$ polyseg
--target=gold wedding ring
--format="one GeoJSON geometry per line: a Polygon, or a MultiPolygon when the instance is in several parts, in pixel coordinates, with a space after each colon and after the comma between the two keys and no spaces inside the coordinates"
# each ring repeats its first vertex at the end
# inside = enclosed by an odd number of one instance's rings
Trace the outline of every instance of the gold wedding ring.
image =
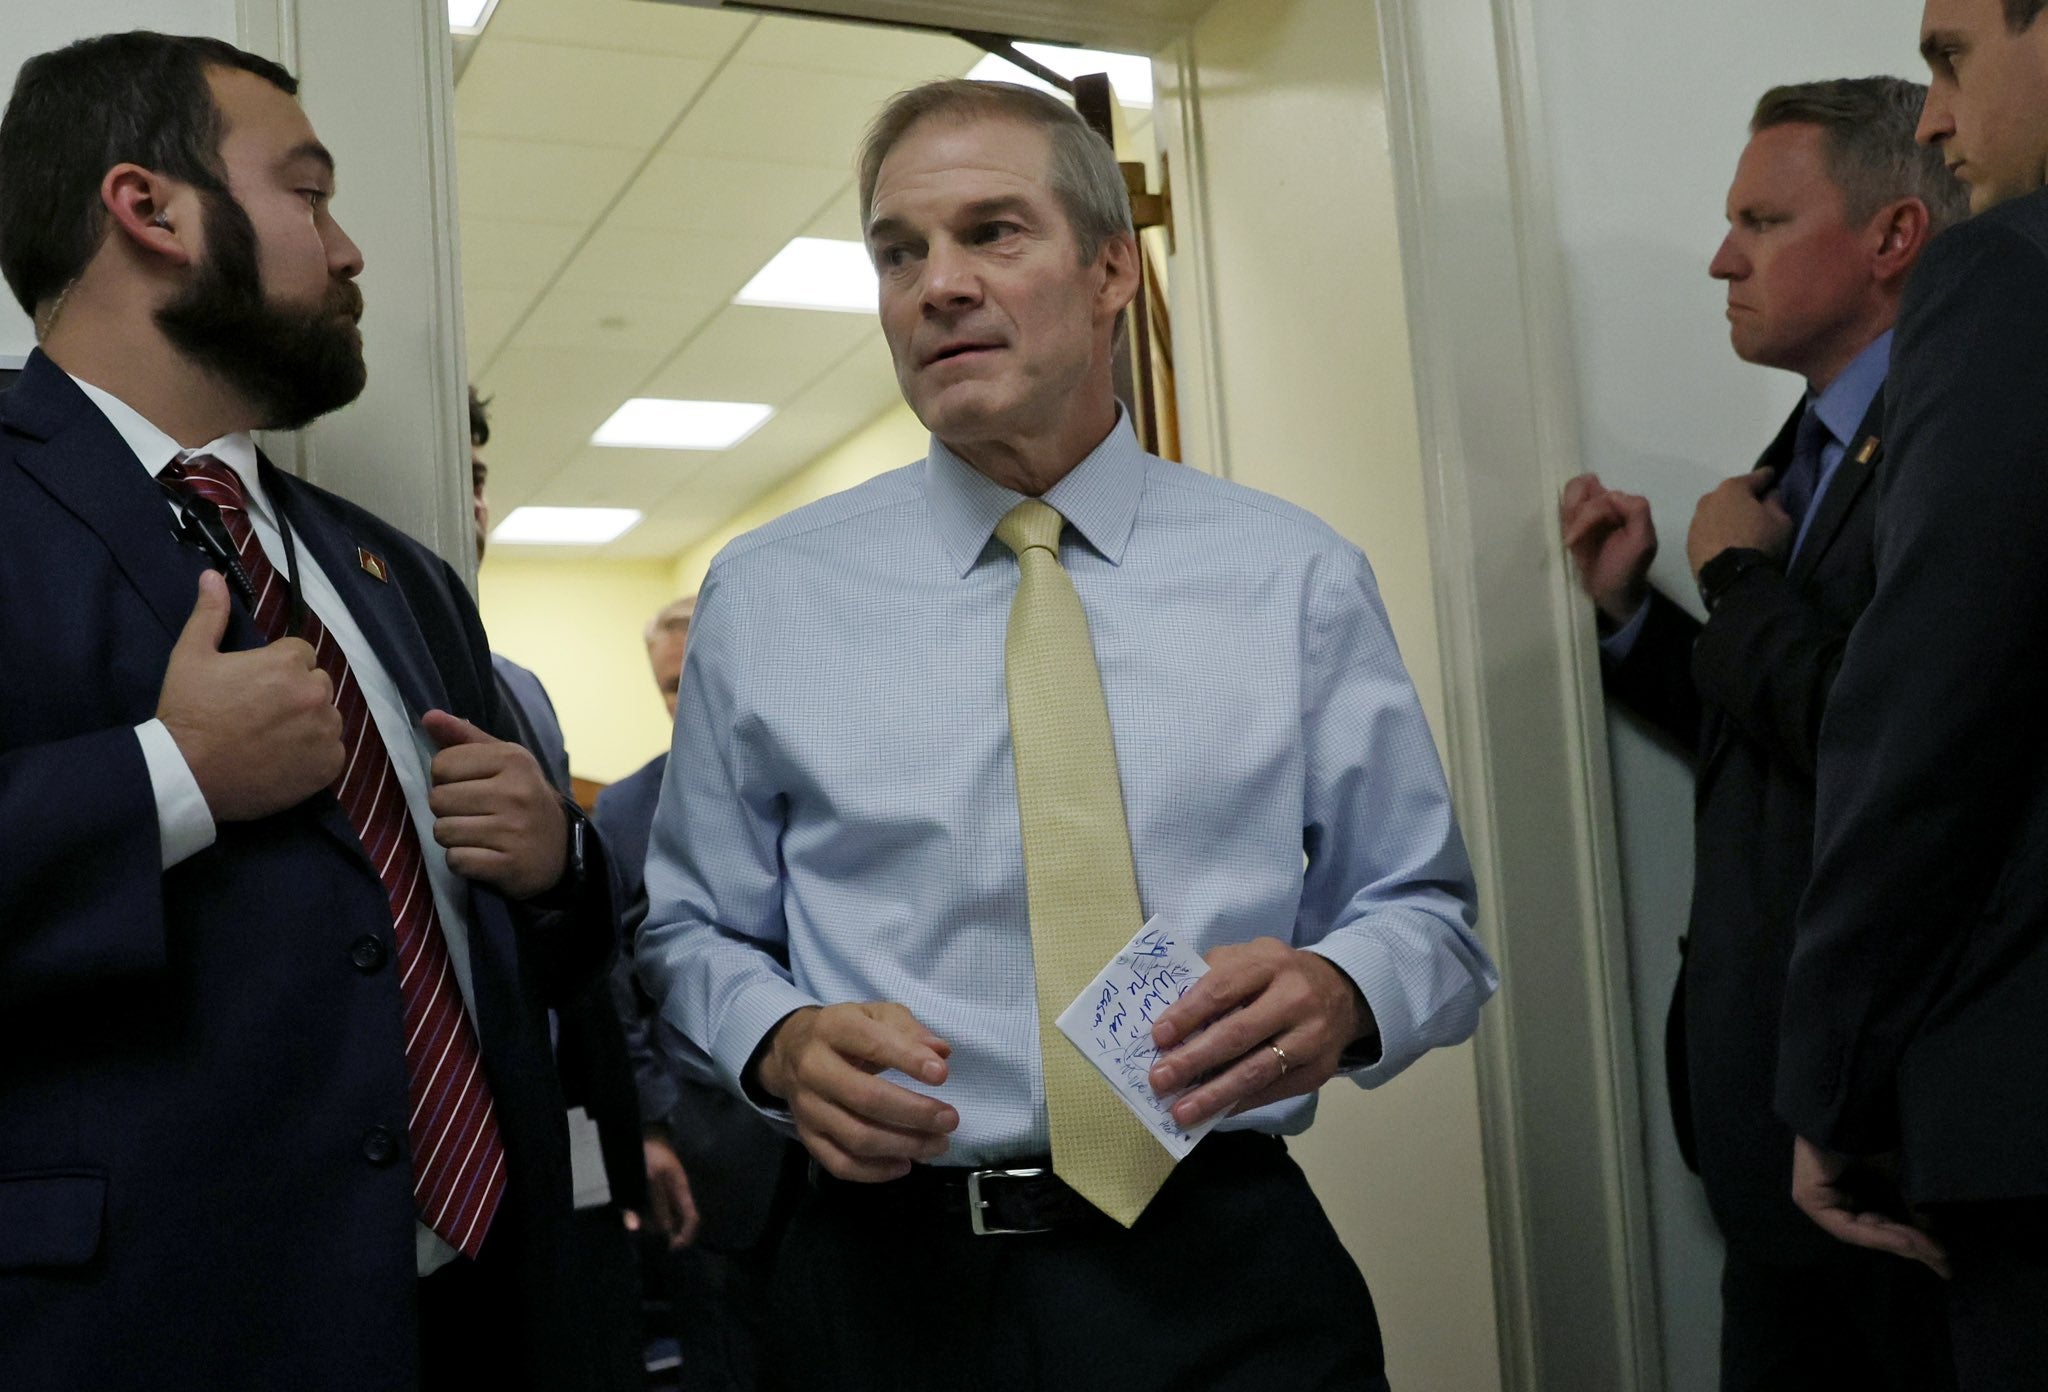
{"type": "Polygon", "coordinates": [[[1280,1062],[1280,1076],[1284,1078],[1290,1067],[1290,1061],[1284,1050],[1275,1043],[1269,1043],[1267,1046],[1280,1062]]]}

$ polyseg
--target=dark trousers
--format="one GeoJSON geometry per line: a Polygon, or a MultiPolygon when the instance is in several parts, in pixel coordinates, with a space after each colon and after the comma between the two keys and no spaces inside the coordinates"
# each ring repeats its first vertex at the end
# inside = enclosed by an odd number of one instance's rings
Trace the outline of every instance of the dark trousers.
{"type": "Polygon", "coordinates": [[[744,1252],[724,1253],[696,1246],[665,1254],[666,1287],[673,1312],[673,1329],[683,1357],[677,1380],[678,1392],[756,1392],[763,1385],[761,1367],[765,1351],[780,1334],[770,1322],[774,1245],[766,1243],[744,1252]]]}
{"type": "Polygon", "coordinates": [[[1377,1315],[1363,1279],[1280,1140],[1243,1133],[1211,1135],[1177,1170],[1131,1231],[1099,1217],[1046,1233],[976,1237],[960,1213],[892,1202],[879,1186],[825,1186],[807,1194],[793,1217],[776,1265],[774,1370],[786,1392],[831,1388],[838,1392],[1038,1392],[1114,1385],[1122,1392],[1386,1392],[1377,1315]]]}
{"type": "Polygon", "coordinates": [[[1721,1392],[1947,1392],[1956,1386],[1949,1354],[1943,1281],[1921,1264],[1845,1245],[1825,1262],[1778,1266],[1729,1253],[1722,1279],[1721,1392]]]}
{"type": "Polygon", "coordinates": [[[1949,1251],[1954,1275],[1948,1290],[1948,1314],[1961,1392],[2029,1392],[2048,1388],[2048,1199],[1946,1204],[1931,1210],[1931,1226],[1949,1251]]]}
{"type": "Polygon", "coordinates": [[[617,1209],[608,1205],[575,1213],[567,1242],[553,1260],[563,1262],[571,1307],[546,1313],[556,1324],[552,1338],[535,1337],[534,1316],[521,1282],[522,1236],[512,1204],[502,1204],[476,1260],[459,1256],[418,1282],[420,1389],[429,1392],[625,1392],[641,1384],[637,1323],[638,1295],[629,1239],[617,1209]]]}
{"type": "Polygon", "coordinates": [[[499,1210],[476,1260],[459,1256],[418,1282],[420,1388],[425,1392],[466,1392],[470,1388],[528,1389],[528,1355],[515,1314],[522,1306],[517,1281],[515,1217],[507,1203],[499,1210]]]}

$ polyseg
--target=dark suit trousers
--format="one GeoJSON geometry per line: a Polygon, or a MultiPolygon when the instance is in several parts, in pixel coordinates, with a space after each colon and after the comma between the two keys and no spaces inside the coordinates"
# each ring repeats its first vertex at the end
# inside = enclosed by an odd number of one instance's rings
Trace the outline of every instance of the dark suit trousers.
{"type": "Polygon", "coordinates": [[[1824,1262],[1777,1266],[1729,1253],[1722,1277],[1721,1392],[1949,1392],[1956,1384],[1949,1353],[1943,1284],[1929,1269],[1905,1259],[1843,1245],[1824,1262]]]}
{"type": "Polygon", "coordinates": [[[2048,1199],[1930,1205],[1931,1226],[1950,1252],[1955,1277],[1949,1285],[1948,1311],[1960,1392],[2030,1392],[2048,1388],[2048,1199]]]}
{"type": "Polygon", "coordinates": [[[1127,1232],[1105,1218],[1046,1233],[976,1237],[964,1217],[865,1196],[857,1185],[814,1188],[803,1198],[785,1238],[776,1270],[777,1373],[786,1392],[922,1392],[1023,1392],[1114,1385],[1124,1392],[1386,1392],[1377,1317],[1364,1282],[1280,1140],[1228,1132],[1210,1138],[1180,1165],[1135,1227],[1127,1232]]]}

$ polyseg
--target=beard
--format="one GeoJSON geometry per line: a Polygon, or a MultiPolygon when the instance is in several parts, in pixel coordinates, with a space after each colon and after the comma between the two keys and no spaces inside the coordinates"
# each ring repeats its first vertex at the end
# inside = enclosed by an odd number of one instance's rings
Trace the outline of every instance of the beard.
{"type": "Polygon", "coordinates": [[[363,390],[367,375],[356,325],[364,308],[361,293],[351,280],[333,280],[321,304],[311,309],[272,304],[262,290],[255,231],[245,211],[229,194],[203,194],[207,256],[177,298],[157,311],[154,319],[173,345],[248,401],[257,413],[257,428],[294,430],[354,400],[363,390]]]}

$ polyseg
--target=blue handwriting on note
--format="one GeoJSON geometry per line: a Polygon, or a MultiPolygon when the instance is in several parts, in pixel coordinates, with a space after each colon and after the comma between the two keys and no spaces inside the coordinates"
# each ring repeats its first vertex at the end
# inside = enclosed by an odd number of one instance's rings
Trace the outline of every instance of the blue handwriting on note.
{"type": "Polygon", "coordinates": [[[1176,1158],[1184,1157],[1220,1118],[1214,1118],[1191,1130],[1182,1130],[1169,1111],[1179,1092],[1163,1097],[1153,1092],[1147,1075],[1158,1054],[1151,1037],[1153,1023],[1208,969],[1197,953],[1179,943],[1171,928],[1156,917],[1148,922],[1057,1019],[1062,1032],[1094,1064],[1117,1094],[1176,1158]]]}

